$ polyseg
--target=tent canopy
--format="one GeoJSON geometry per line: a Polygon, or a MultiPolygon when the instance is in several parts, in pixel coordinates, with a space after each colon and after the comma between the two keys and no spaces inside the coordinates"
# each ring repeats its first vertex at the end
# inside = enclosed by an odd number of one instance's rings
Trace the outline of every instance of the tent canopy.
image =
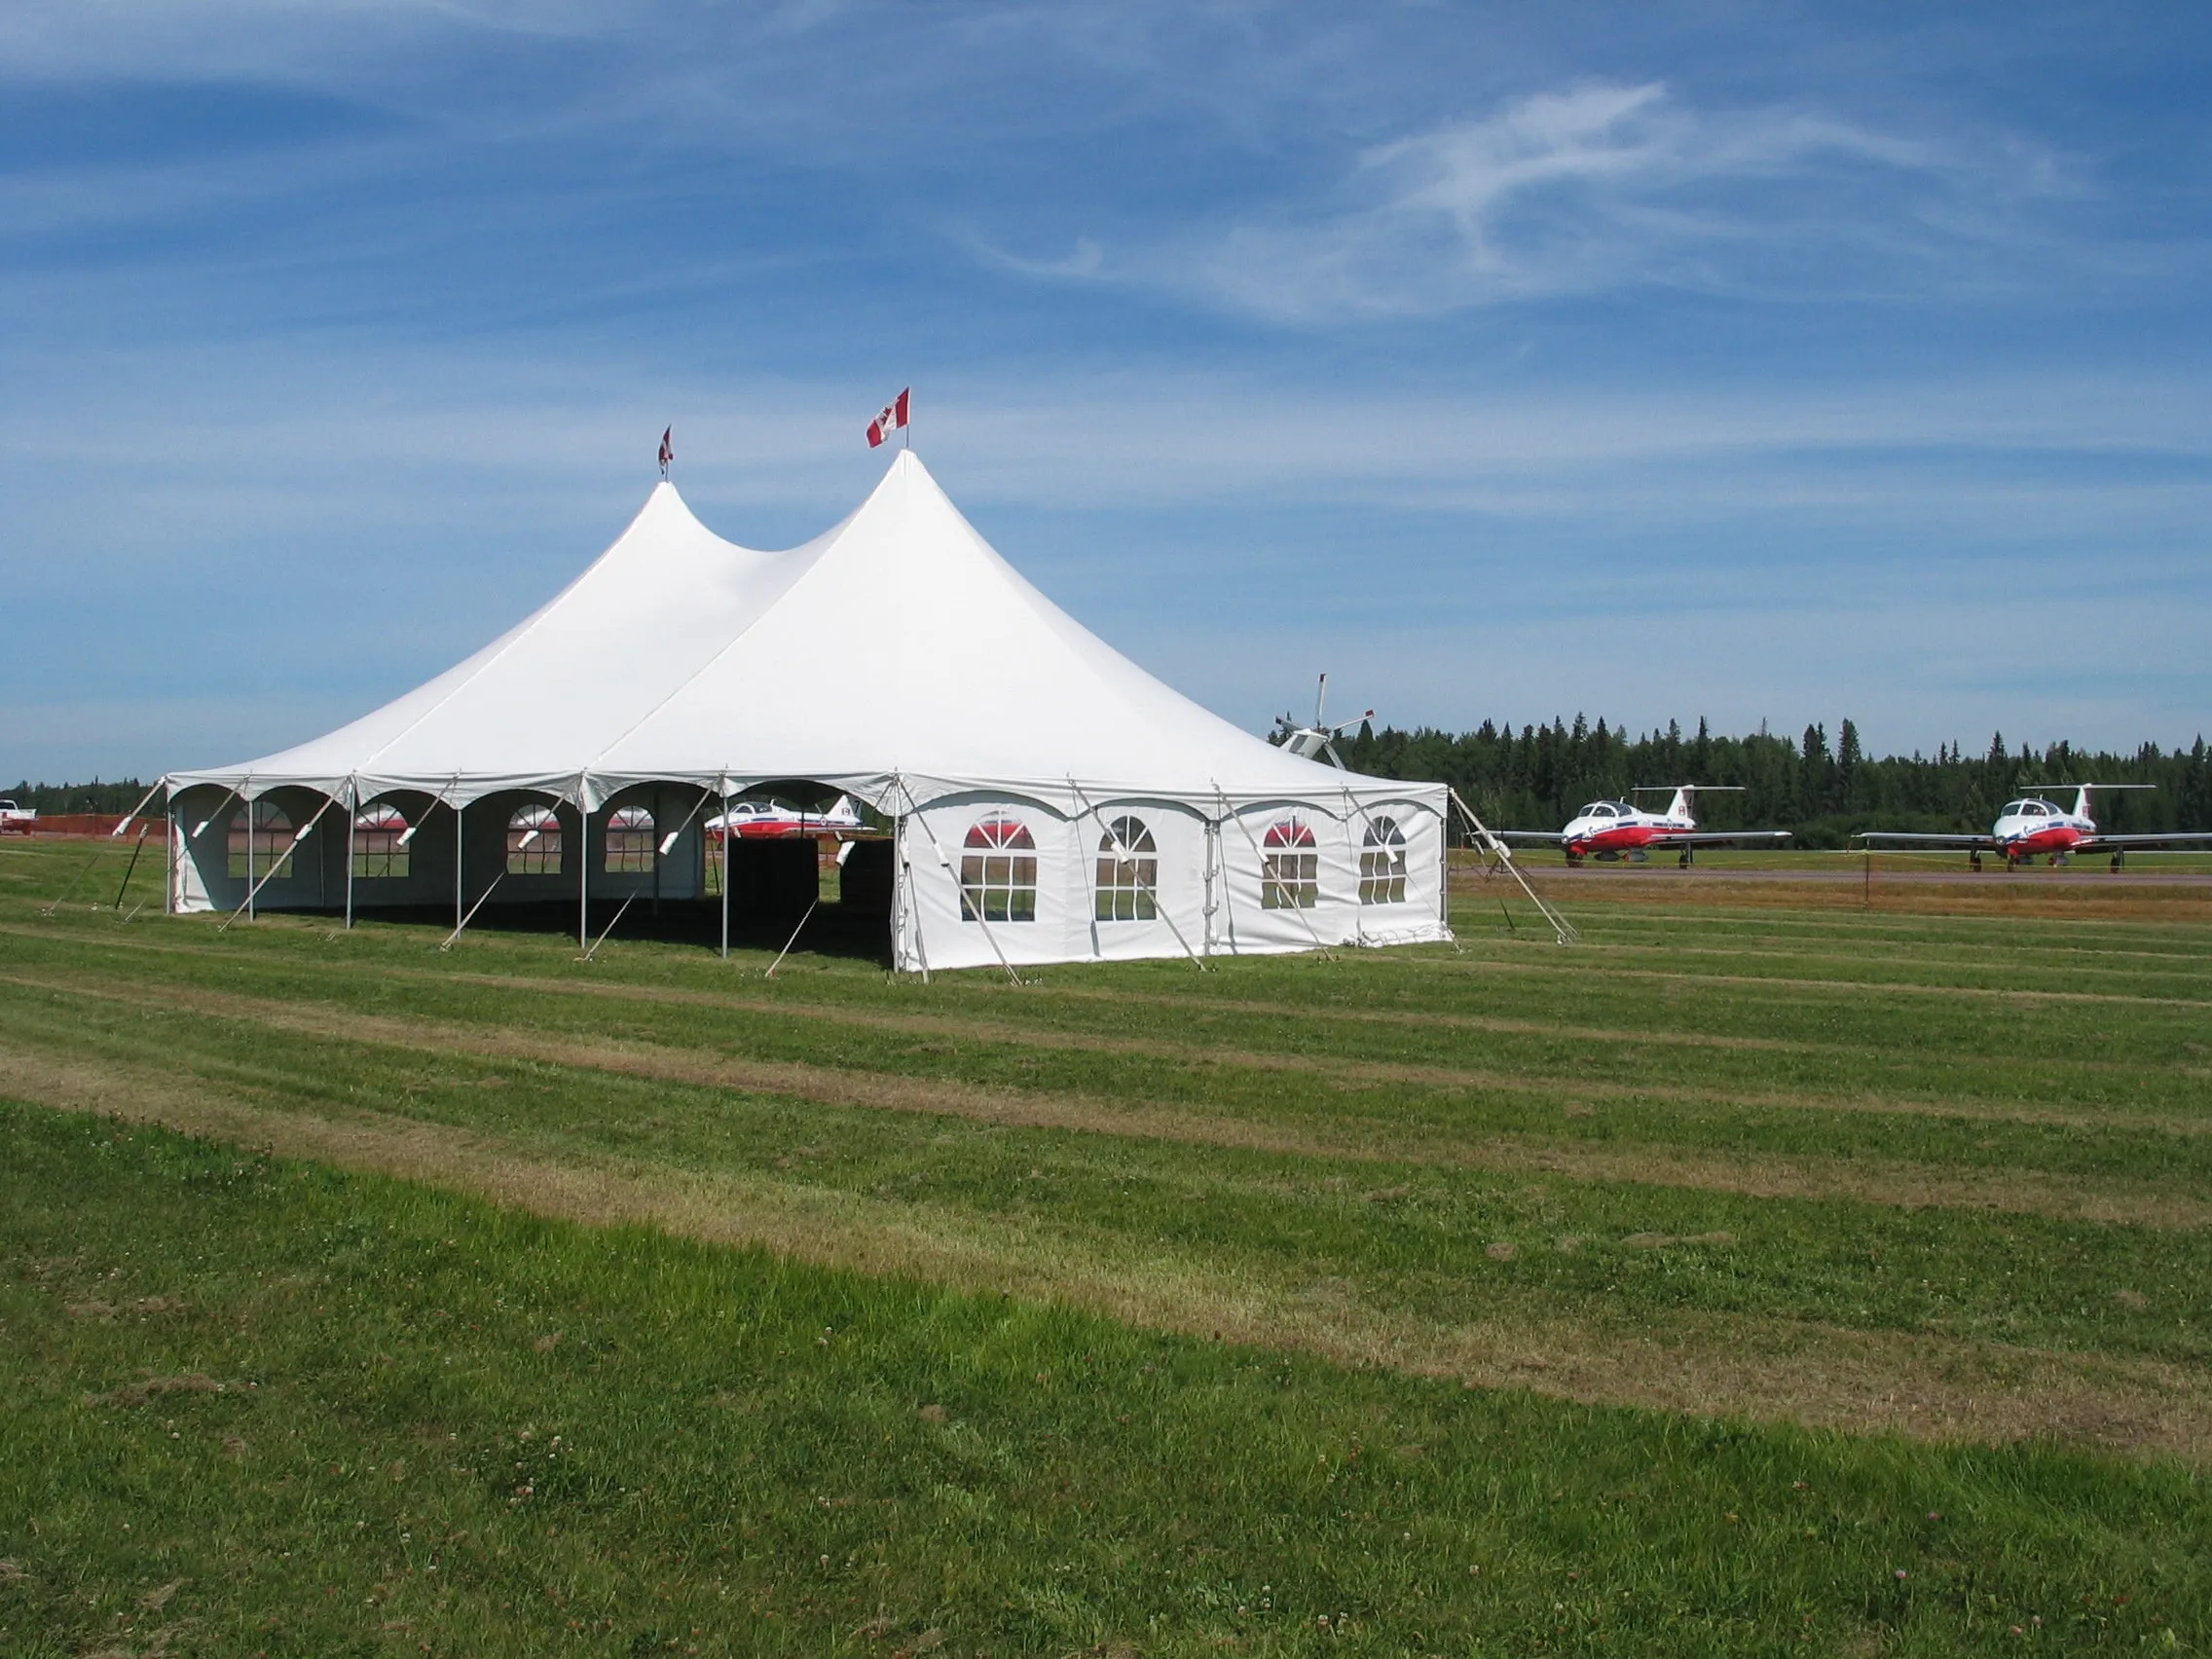
{"type": "Polygon", "coordinates": [[[981,538],[911,452],[902,452],[861,508],[822,536],[782,553],[746,549],[709,533],[665,481],[615,543],[546,606],[460,665],[374,712],[312,742],[239,765],[170,774],[170,793],[213,783],[248,797],[288,785],[357,802],[393,790],[424,791],[457,805],[501,790],[534,789],[591,809],[637,782],[682,782],[728,793],[772,779],[812,779],[896,813],[961,792],[1014,792],[1075,813],[1096,797],[1152,794],[1235,806],[1275,799],[1336,799],[1347,807],[1442,794],[1441,788],[1364,778],[1288,754],[1216,717],[1130,662],[1052,604],[981,538]]]}

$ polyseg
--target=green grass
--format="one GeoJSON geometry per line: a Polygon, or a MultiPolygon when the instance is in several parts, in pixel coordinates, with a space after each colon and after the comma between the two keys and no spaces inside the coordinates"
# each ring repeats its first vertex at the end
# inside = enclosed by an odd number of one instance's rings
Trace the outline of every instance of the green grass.
{"type": "Polygon", "coordinates": [[[349,1178],[152,1132],[14,1107],[0,1111],[5,1168],[0,1534],[16,1571],[0,1594],[0,1647],[25,1655],[86,1650],[249,1653],[834,1652],[910,1651],[933,1630],[946,1652],[1206,1651],[1711,1653],[1839,1650],[1867,1638],[1913,1652],[2036,1649],[2203,1641],[2212,1510],[2195,1476],[2038,1448],[1953,1450],[1571,1405],[1140,1333],[1070,1312],[808,1269],[635,1231],[579,1231],[384,1180],[349,1178]],[[160,1379],[204,1379],[220,1391],[156,1391],[160,1379]]]}
{"type": "Polygon", "coordinates": [[[85,848],[0,848],[0,1062],[186,1115],[235,1107],[262,1125],[418,1125],[517,1172],[603,1172],[730,1219],[785,1256],[535,1219],[454,1195],[16,1106],[1,1119],[0,1229],[8,1235],[0,1494],[1,1652],[434,1652],[910,1651],[934,1629],[948,1652],[1239,1651],[1944,1652],[2212,1641],[2202,1470],[2212,1462],[2212,931],[2193,890],[2107,901],[2081,875],[1992,878],[2002,913],[1788,907],[1713,883],[1615,899],[1565,882],[1585,946],[1507,929],[1489,899],[1457,908],[1464,949],[1045,970],[1019,989],[989,974],[896,980],[863,959],[737,952],[614,937],[589,966],[558,936],[480,929],[441,956],[438,928],[277,917],[236,927],[110,909],[121,860],[47,918],[85,848]],[[1993,1446],[1874,1433],[1927,1406],[1993,1446]],[[257,1384],[113,1403],[145,1374],[257,1384]],[[1254,1346],[1200,1342],[1221,1307],[1254,1346]],[[1459,1387],[1457,1366],[1541,1391],[1459,1387]],[[799,1260],[889,1263],[866,1278],[799,1260]]]}

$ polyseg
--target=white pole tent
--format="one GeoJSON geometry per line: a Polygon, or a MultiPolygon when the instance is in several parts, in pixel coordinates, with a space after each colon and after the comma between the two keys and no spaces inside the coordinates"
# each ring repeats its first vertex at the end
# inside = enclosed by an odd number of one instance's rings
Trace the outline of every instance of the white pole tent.
{"type": "Polygon", "coordinates": [[[1365,777],[1298,756],[1229,724],[1142,671],[1053,605],[984,541],[907,449],[853,516],[800,548],[761,553],[715,537],[664,481],[611,548],[540,610],[448,673],[325,737],[236,766],[170,774],[174,909],[234,908],[247,897],[247,871],[264,878],[258,906],[322,909],[351,885],[354,906],[548,903],[618,904],[639,894],[707,900],[707,802],[809,786],[869,805],[891,831],[847,863],[846,888],[882,894],[894,966],[910,971],[1446,941],[1446,788],[1365,777]],[[358,834],[291,838],[333,800],[354,814],[358,834]],[[451,812],[456,833],[415,834],[432,813],[451,812]]]}

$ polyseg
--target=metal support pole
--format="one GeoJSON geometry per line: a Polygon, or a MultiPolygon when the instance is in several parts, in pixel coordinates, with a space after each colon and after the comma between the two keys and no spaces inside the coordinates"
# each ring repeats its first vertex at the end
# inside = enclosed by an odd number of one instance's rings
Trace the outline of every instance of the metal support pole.
{"type": "Polygon", "coordinates": [[[722,819],[719,859],[720,911],[720,957],[726,961],[729,951],[729,906],[730,834],[727,777],[725,772],[719,781],[718,799],[722,819]]]}
{"type": "Polygon", "coordinates": [[[240,799],[247,819],[248,866],[247,875],[248,891],[244,903],[247,918],[250,923],[254,918],[254,903],[259,885],[255,878],[256,802],[252,799],[240,799]]]}
{"type": "MultiPolygon", "coordinates": [[[[337,803],[335,797],[326,797],[325,803],[291,839],[284,856],[273,862],[269,874],[249,889],[246,904],[247,920],[253,920],[253,903],[261,885],[274,878],[288,859],[296,858],[297,845],[308,838],[331,806],[337,803]]],[[[234,910],[233,915],[217,928],[217,933],[225,932],[238,913],[234,910]]],[[[249,802],[249,870],[251,866],[251,840],[252,827],[249,802]]]]}
{"type": "Polygon", "coordinates": [[[800,933],[819,905],[820,901],[818,896],[816,901],[810,904],[769,969],[765,971],[764,977],[773,977],[782,962],[794,944],[800,933]]]}
{"type": "MultiPolygon", "coordinates": [[[[575,783],[575,946],[581,951],[591,950],[591,798],[584,791],[584,774],[577,772],[575,783]]],[[[560,813],[560,803],[554,803],[553,812],[560,813]]]]}
{"type": "Polygon", "coordinates": [[[123,898],[126,894],[148,832],[151,829],[150,825],[142,828],[136,839],[113,906],[120,911],[123,898]]]}
{"type": "Polygon", "coordinates": [[[585,963],[591,962],[599,947],[611,933],[638,895],[634,892],[623,900],[608,928],[585,951],[581,959],[585,963]]]}
{"type": "Polygon", "coordinates": [[[1563,945],[1580,942],[1580,933],[1536,893],[1513,859],[1509,847],[1495,836],[1471,810],[1456,791],[1448,787],[1448,797],[1459,810],[1481,847],[1497,858],[1501,866],[1511,875],[1539,913],[1553,928],[1557,941],[1563,945]]]}
{"type": "Polygon", "coordinates": [[[453,806],[456,816],[455,936],[459,936],[464,924],[463,863],[464,842],[462,818],[463,806],[457,799],[453,806]]]}
{"type": "MultiPolygon", "coordinates": [[[[1208,971],[1202,958],[1194,950],[1174,920],[1161,894],[1157,878],[1150,888],[1139,887],[1139,891],[1148,892],[1154,901],[1157,917],[1165,923],[1181,948],[1200,973],[1208,971]]],[[[1104,826],[1119,855],[1124,855],[1133,865],[1137,857],[1135,850],[1125,844],[1112,825],[1107,823],[1099,809],[1087,795],[1071,776],[1068,780],[1071,791],[1084,808],[1084,815],[1104,826]]],[[[1079,867],[1088,861],[1088,851],[1079,845],[1079,867]]],[[[1094,958],[1098,957],[1096,924],[1093,920],[1094,958]]]]}
{"type": "Polygon", "coordinates": [[[166,774],[133,808],[130,812],[121,819],[110,832],[111,838],[120,839],[131,823],[137,819],[154,795],[166,787],[166,774]]]}
{"type": "Polygon", "coordinates": [[[349,932],[353,924],[353,892],[355,854],[355,841],[359,813],[357,778],[350,781],[349,830],[347,847],[345,927],[349,932]]]}
{"type": "MultiPolygon", "coordinates": [[[[1254,854],[1264,892],[1267,878],[1267,857],[1240,814],[1232,808],[1218,782],[1213,782],[1224,818],[1234,819],[1254,854]]],[[[1288,906],[1301,921],[1318,952],[1327,960],[1336,960],[1333,953],[1321,939],[1311,920],[1307,914],[1307,907],[1295,903],[1295,893],[1292,903],[1288,906]]]]}

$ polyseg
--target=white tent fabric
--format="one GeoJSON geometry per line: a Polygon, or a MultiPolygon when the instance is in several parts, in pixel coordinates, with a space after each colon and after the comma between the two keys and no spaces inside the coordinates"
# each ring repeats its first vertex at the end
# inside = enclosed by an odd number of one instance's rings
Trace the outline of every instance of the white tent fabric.
{"type": "Polygon", "coordinates": [[[858,512],[820,537],[784,553],[748,550],[712,535],[664,481],[608,551],[533,616],[452,670],[369,715],[312,742],[240,765],[170,774],[170,793],[212,786],[242,801],[278,790],[307,790],[351,806],[392,792],[416,791],[458,808],[492,793],[532,791],[592,815],[620,792],[666,783],[727,795],[771,780],[815,780],[900,820],[895,958],[904,967],[1310,947],[1372,939],[1443,939],[1443,788],[1350,775],[1273,748],[1184,698],[1090,634],[1024,579],[969,525],[912,453],[903,452],[858,512]],[[990,918],[991,903],[965,902],[959,885],[971,831],[996,809],[1014,813],[1038,846],[1037,913],[990,918]],[[1099,919],[1091,889],[1107,820],[1139,815],[1159,845],[1157,915],[1099,919]],[[1264,886],[1267,834],[1293,816],[1308,824],[1319,891],[1264,886]],[[1361,878],[1363,847],[1402,859],[1412,886],[1361,878]]]}

